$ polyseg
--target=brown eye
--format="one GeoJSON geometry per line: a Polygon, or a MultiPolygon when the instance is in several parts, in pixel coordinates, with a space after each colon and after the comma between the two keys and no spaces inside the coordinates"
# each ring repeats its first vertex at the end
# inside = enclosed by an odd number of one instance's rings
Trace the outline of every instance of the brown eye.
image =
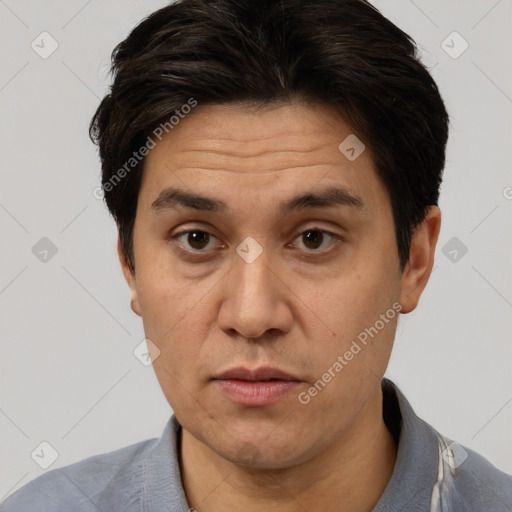
{"type": "Polygon", "coordinates": [[[207,246],[211,236],[207,233],[202,231],[192,231],[188,233],[187,240],[191,247],[195,249],[204,249],[205,246],[207,246]]]}
{"type": "MultiPolygon", "coordinates": [[[[297,238],[297,239],[301,241],[303,246],[307,252],[323,252],[322,249],[326,249],[330,246],[336,244],[337,238],[334,234],[327,231],[314,228],[316,229],[309,229],[301,233],[297,238]],[[327,241],[331,243],[323,243],[327,240],[327,241]],[[323,244],[327,247],[322,247],[322,244],[323,244]]],[[[302,244],[297,244],[300,249],[300,245],[302,244]]]]}
{"type": "Polygon", "coordinates": [[[306,246],[311,249],[317,249],[321,244],[324,238],[324,236],[322,232],[318,230],[311,230],[303,233],[302,235],[306,246]]]}
{"type": "Polygon", "coordinates": [[[177,234],[172,237],[174,239],[178,239],[186,249],[190,252],[206,252],[208,246],[212,239],[215,239],[215,237],[209,233],[201,230],[192,230],[183,232],[177,234]]]}

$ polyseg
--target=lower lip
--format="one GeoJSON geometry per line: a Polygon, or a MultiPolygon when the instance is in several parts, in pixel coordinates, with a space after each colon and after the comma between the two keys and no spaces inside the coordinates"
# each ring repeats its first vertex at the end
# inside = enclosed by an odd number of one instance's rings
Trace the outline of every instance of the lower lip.
{"type": "Polygon", "coordinates": [[[239,404],[252,407],[269,405],[276,402],[295,389],[301,383],[298,381],[287,381],[283,380],[263,381],[246,381],[231,379],[225,380],[213,380],[231,400],[239,404]]]}

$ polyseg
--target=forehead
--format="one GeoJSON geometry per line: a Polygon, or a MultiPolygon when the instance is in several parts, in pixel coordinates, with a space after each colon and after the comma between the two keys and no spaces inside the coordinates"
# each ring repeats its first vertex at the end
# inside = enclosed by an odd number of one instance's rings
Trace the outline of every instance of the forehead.
{"type": "MultiPolygon", "coordinates": [[[[355,135],[350,127],[337,112],[324,106],[312,106],[301,103],[291,103],[261,109],[240,105],[199,105],[192,113],[185,117],[157,142],[146,158],[139,200],[149,208],[164,202],[162,197],[170,187],[176,200],[176,188],[213,199],[218,198],[229,208],[229,204],[241,200],[249,194],[270,197],[278,190],[280,198],[288,191],[297,198],[299,193],[337,185],[346,191],[346,197],[358,198],[361,209],[387,202],[387,194],[376,175],[370,151],[365,149],[354,159],[349,159],[342,151],[346,139],[354,145],[355,135]]],[[[358,201],[348,199],[345,203],[354,205],[358,201]]],[[[356,151],[361,152],[362,145],[354,147],[356,151]]],[[[340,198],[339,191],[333,193],[340,198]]],[[[287,206],[282,204],[283,212],[287,206]]]]}
{"type": "MultiPolygon", "coordinates": [[[[149,166],[155,160],[172,156],[177,160],[194,158],[198,160],[205,156],[211,164],[220,163],[222,157],[230,157],[234,163],[238,157],[244,160],[244,170],[264,171],[277,170],[270,165],[268,169],[260,169],[256,166],[266,162],[279,161],[293,163],[300,158],[310,160],[320,152],[324,160],[327,152],[338,157],[339,153],[337,141],[341,142],[344,133],[351,134],[351,129],[333,110],[323,106],[308,106],[302,103],[295,102],[258,108],[247,105],[230,104],[198,106],[165,134],[160,144],[147,156],[149,166]]],[[[219,170],[229,170],[236,173],[236,168],[219,167],[219,170]]]]}

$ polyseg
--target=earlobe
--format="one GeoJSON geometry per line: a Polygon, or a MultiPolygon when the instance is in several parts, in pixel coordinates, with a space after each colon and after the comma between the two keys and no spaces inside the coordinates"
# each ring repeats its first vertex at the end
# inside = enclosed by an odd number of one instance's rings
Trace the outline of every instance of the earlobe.
{"type": "Polygon", "coordinates": [[[117,250],[119,259],[124,276],[130,290],[131,295],[131,299],[130,306],[133,312],[140,316],[141,316],[140,306],[138,301],[138,297],[136,283],[135,274],[130,267],[127,260],[121,240],[118,234],[117,245],[117,250]]]}
{"type": "Polygon", "coordinates": [[[411,242],[410,257],[402,275],[400,302],[402,306],[401,313],[409,313],[415,309],[430,277],[433,265],[436,246],[440,230],[441,222],[441,211],[437,206],[431,205],[424,220],[414,231],[411,242]]]}

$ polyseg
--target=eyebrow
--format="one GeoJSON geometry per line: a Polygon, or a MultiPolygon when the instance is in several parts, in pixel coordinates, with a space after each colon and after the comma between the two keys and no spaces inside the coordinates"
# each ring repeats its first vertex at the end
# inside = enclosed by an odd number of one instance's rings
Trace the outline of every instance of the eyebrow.
{"type": "MultiPolygon", "coordinates": [[[[295,211],[311,208],[326,208],[336,206],[348,206],[356,210],[363,210],[365,205],[361,197],[354,195],[346,188],[342,186],[329,186],[314,193],[309,192],[295,196],[290,199],[284,201],[278,205],[278,212],[282,217],[295,211]]],[[[156,212],[175,208],[179,206],[200,211],[205,211],[219,213],[225,213],[229,212],[229,208],[226,203],[218,199],[208,196],[189,192],[183,189],[174,187],[170,187],[163,190],[151,205],[151,209],[156,212]]]]}

